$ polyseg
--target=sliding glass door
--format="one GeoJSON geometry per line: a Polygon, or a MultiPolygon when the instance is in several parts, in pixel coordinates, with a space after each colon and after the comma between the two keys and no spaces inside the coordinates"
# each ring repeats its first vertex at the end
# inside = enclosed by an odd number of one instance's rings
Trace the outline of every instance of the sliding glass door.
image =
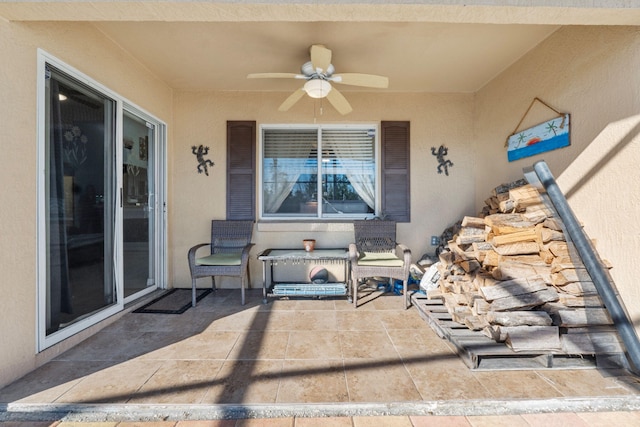
{"type": "Polygon", "coordinates": [[[124,295],[127,299],[136,294],[143,293],[150,288],[155,288],[155,258],[152,253],[156,247],[155,242],[155,173],[154,160],[156,156],[156,141],[157,127],[152,123],[126,109],[123,115],[123,192],[122,196],[123,212],[123,259],[124,295]]]}
{"type": "Polygon", "coordinates": [[[163,166],[164,125],[96,83],[56,62],[52,63],[41,57],[42,75],[39,91],[40,134],[39,169],[43,172],[39,179],[39,213],[38,304],[39,350],[43,349],[88,327],[123,309],[124,304],[156,289],[162,281],[164,261],[164,215],[159,206],[164,204],[163,166]]]}

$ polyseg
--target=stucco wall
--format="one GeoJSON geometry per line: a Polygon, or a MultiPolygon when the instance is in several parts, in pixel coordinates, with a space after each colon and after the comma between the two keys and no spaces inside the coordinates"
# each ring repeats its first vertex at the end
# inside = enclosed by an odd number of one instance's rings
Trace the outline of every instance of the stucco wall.
{"type": "MultiPolygon", "coordinates": [[[[640,162],[640,123],[639,106],[640,30],[636,27],[587,27],[562,28],[481,90],[476,96],[475,130],[477,150],[480,162],[477,168],[477,205],[481,206],[492,187],[499,183],[522,177],[522,168],[542,159],[546,161],[579,220],[583,223],[586,233],[597,242],[596,246],[601,256],[614,264],[611,273],[634,323],[638,325],[640,317],[640,291],[637,285],[637,257],[640,247],[640,225],[637,220],[638,214],[640,171],[637,166],[640,162]],[[540,98],[558,110],[571,113],[571,146],[532,157],[508,163],[503,142],[512,132],[534,97],[540,98]]],[[[551,118],[554,114],[536,104],[521,129],[551,118]]]]}
{"type": "Polygon", "coordinates": [[[0,20],[0,55],[3,59],[0,69],[0,92],[3,96],[0,106],[0,120],[2,151],[0,158],[0,180],[5,188],[0,194],[0,234],[2,241],[0,248],[0,292],[6,297],[0,298],[0,334],[3,343],[0,347],[0,386],[33,369],[45,359],[68,347],[69,342],[57,346],[40,355],[36,355],[36,296],[37,204],[36,75],[37,49],[41,48],[59,59],[76,68],[170,124],[172,111],[172,92],[125,52],[107,40],[89,24],[40,24],[8,23],[0,20]]]}
{"type": "MultiPolygon", "coordinates": [[[[172,154],[174,165],[174,190],[170,199],[171,235],[174,250],[171,261],[173,275],[172,282],[176,287],[190,287],[190,281],[186,256],[189,246],[208,240],[211,219],[225,218],[226,182],[226,120],[255,120],[257,124],[312,123],[378,123],[383,120],[407,120],[411,122],[411,223],[398,223],[398,241],[405,243],[412,249],[414,260],[418,260],[424,253],[434,253],[429,241],[431,235],[438,235],[453,221],[464,215],[474,213],[474,194],[473,177],[475,172],[471,122],[473,94],[390,94],[376,95],[357,93],[345,93],[354,111],[347,116],[339,116],[332,107],[325,105],[321,116],[318,104],[305,97],[286,114],[276,110],[289,93],[230,93],[177,93],[175,97],[175,148],[172,154]],[[191,152],[191,146],[202,144],[210,147],[209,157],[216,165],[209,169],[209,176],[197,173],[195,156],[191,152]],[[449,158],[454,164],[448,176],[436,172],[437,161],[429,150],[442,144],[449,148],[449,158]]],[[[255,255],[267,247],[301,247],[302,238],[316,238],[319,247],[345,246],[353,240],[353,228],[348,224],[321,224],[317,225],[291,224],[268,225],[260,222],[255,228],[251,267],[253,286],[261,286],[261,266],[255,255]]],[[[222,282],[222,286],[237,287],[239,283],[229,280],[222,282]]],[[[209,286],[202,278],[202,286],[209,286]]]]}

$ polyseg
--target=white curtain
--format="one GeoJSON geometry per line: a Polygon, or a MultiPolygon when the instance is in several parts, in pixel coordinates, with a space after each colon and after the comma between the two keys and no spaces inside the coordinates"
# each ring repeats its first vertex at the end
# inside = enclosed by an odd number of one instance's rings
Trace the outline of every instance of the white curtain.
{"type": "Polygon", "coordinates": [[[340,170],[348,179],[351,185],[359,196],[371,209],[375,209],[375,190],[373,146],[373,139],[361,130],[356,130],[346,133],[341,130],[339,135],[331,135],[337,132],[325,131],[323,134],[323,152],[332,151],[342,166],[340,170]]]}

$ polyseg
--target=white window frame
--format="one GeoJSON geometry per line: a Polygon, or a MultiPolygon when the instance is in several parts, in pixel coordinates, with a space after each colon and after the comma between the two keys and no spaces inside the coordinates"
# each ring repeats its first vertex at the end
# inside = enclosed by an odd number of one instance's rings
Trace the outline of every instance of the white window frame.
{"type": "MultiPolygon", "coordinates": [[[[260,221],[274,221],[272,222],[293,221],[299,222],[301,221],[312,222],[338,220],[369,219],[378,216],[381,209],[381,166],[380,129],[378,124],[368,123],[360,124],[261,124],[260,127],[257,155],[258,189],[257,187],[258,201],[258,217],[260,221]],[[264,211],[263,186],[264,172],[263,168],[264,154],[264,131],[271,129],[316,130],[319,136],[322,130],[356,129],[365,130],[374,130],[374,144],[375,192],[375,213],[363,214],[364,213],[341,214],[324,214],[320,205],[319,216],[275,215],[269,215],[265,216],[264,211]]],[[[320,159],[318,160],[319,170],[319,177],[321,172],[320,159]]],[[[318,155],[321,155],[320,150],[318,155]]]]}
{"type": "MultiPolygon", "coordinates": [[[[36,350],[40,352],[90,327],[123,310],[125,305],[122,265],[122,251],[114,249],[115,257],[116,303],[92,315],[78,321],[48,336],[46,332],[47,288],[47,237],[46,204],[45,199],[47,195],[45,170],[48,159],[46,152],[46,135],[47,131],[45,105],[46,99],[45,80],[47,63],[115,101],[115,138],[116,144],[122,144],[123,130],[123,110],[126,109],[147,118],[158,127],[158,153],[163,156],[158,164],[158,173],[164,178],[158,181],[158,187],[156,193],[157,219],[160,223],[157,239],[159,249],[157,267],[157,289],[166,288],[167,272],[167,261],[166,244],[167,236],[166,191],[167,187],[166,124],[118,94],[77,69],[69,65],[41,49],[37,49],[37,105],[36,109],[37,127],[36,137],[38,172],[37,181],[37,216],[36,305],[36,350]]],[[[118,209],[116,213],[114,225],[119,232],[115,238],[114,247],[122,246],[122,210],[118,209]]],[[[117,167],[115,189],[122,188],[122,169],[117,167]]],[[[120,145],[115,149],[115,164],[122,164],[122,150],[120,145]]]]}

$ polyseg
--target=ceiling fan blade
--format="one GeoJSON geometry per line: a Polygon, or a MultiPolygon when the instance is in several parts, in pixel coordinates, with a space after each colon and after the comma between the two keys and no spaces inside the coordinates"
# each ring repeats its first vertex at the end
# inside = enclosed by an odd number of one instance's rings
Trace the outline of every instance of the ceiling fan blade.
{"type": "Polygon", "coordinates": [[[351,112],[352,108],[349,103],[343,95],[334,87],[328,94],[326,98],[340,114],[345,115],[351,112]]]}
{"type": "Polygon", "coordinates": [[[247,78],[295,78],[302,79],[306,78],[306,77],[300,74],[290,73],[253,73],[247,75],[247,78]]]}
{"type": "Polygon", "coordinates": [[[324,73],[328,68],[331,63],[332,54],[331,50],[322,45],[312,45],[310,49],[310,56],[312,64],[315,70],[320,69],[324,73]]]}
{"type": "Polygon", "coordinates": [[[280,111],[286,111],[288,110],[305,95],[306,91],[302,88],[300,88],[292,93],[280,106],[278,109],[280,111]]]}
{"type": "Polygon", "coordinates": [[[355,73],[340,73],[332,76],[329,80],[333,82],[349,85],[377,88],[388,88],[389,81],[387,77],[378,75],[355,73]]]}

